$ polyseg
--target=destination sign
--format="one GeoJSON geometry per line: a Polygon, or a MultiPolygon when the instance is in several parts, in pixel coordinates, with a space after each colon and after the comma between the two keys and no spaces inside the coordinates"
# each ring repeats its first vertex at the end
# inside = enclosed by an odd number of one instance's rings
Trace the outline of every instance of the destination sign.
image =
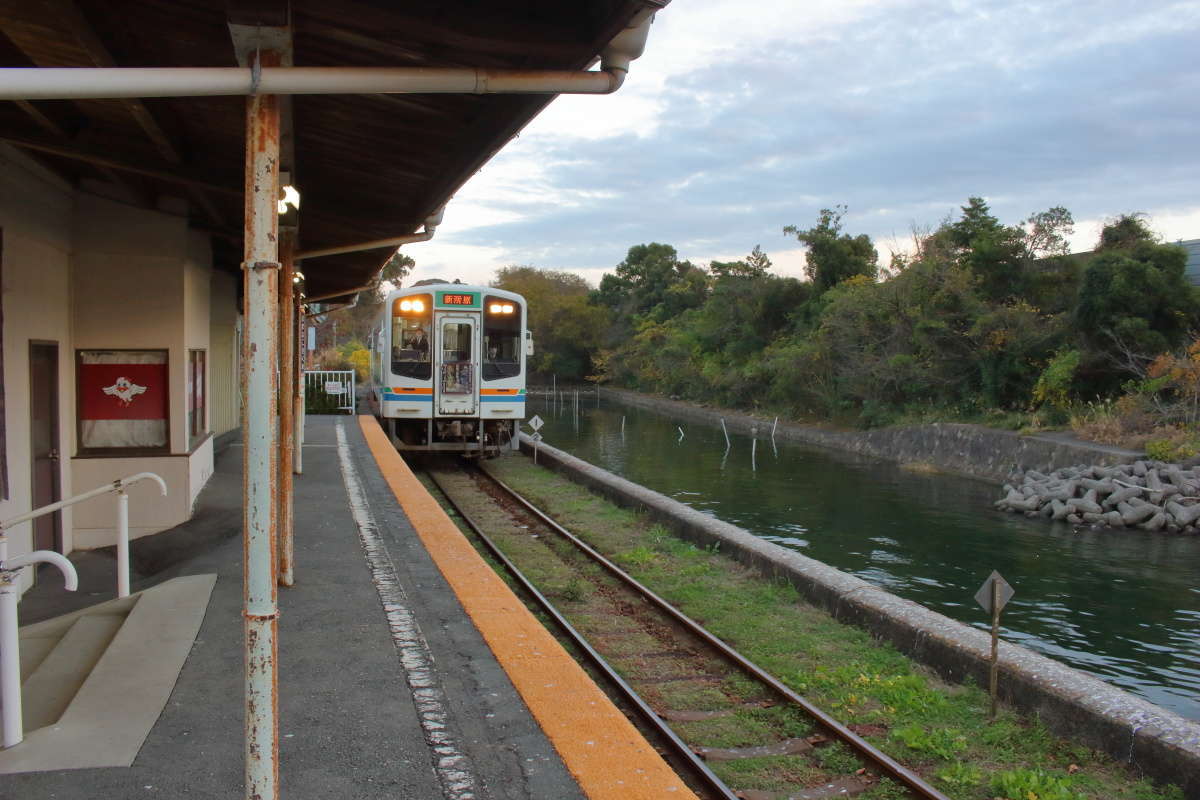
{"type": "Polygon", "coordinates": [[[477,305],[478,301],[477,295],[473,293],[447,293],[440,294],[441,304],[447,306],[473,306],[477,305]]]}

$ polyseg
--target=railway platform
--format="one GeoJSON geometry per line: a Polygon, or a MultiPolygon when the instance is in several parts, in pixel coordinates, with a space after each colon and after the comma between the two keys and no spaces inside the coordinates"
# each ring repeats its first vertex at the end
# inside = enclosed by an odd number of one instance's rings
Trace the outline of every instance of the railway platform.
{"type": "MultiPolygon", "coordinates": [[[[390,448],[373,420],[350,417],[309,417],[303,451],[304,472],[295,481],[295,587],[279,590],[279,695],[281,796],[289,798],[529,798],[534,799],[695,797],[477,554],[390,448]]],[[[176,528],[132,543],[134,593],[183,576],[214,575],[215,583],[196,636],[165,704],[129,766],[82,767],[65,748],[53,769],[0,774],[0,798],[234,797],[243,789],[243,630],[242,626],[241,447],[236,441],[217,455],[216,472],[201,495],[193,519],[176,528]]],[[[58,575],[48,575],[21,599],[22,626],[56,617],[114,597],[115,565],[111,552],[91,551],[71,555],[81,577],[78,593],[64,593],[58,575]]],[[[98,748],[122,719],[97,720],[94,743],[98,748]]],[[[49,735],[11,748],[56,746],[49,735]]],[[[154,632],[145,644],[153,662],[154,632]]]]}

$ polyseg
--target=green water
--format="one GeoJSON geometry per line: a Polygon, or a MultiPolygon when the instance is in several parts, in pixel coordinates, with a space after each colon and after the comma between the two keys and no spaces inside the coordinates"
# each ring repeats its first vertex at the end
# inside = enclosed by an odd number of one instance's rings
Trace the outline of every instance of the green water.
{"type": "Polygon", "coordinates": [[[987,629],[991,623],[972,598],[992,569],[998,570],[1017,590],[1002,619],[1004,637],[1097,676],[1189,718],[1200,719],[1200,537],[1177,537],[1137,532],[1086,531],[991,510],[1000,490],[992,484],[948,476],[911,473],[898,467],[780,442],[773,449],[768,431],[760,435],[754,459],[750,437],[731,434],[729,453],[720,427],[673,420],[654,412],[606,403],[597,409],[595,397],[582,395],[577,419],[571,399],[558,406],[532,396],[528,412],[543,417],[545,442],[780,545],[794,549],[970,625],[987,629]]]}

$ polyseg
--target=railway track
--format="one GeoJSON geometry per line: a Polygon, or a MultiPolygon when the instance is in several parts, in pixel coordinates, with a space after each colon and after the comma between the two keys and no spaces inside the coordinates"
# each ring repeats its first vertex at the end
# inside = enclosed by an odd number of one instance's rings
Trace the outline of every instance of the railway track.
{"type": "Polygon", "coordinates": [[[625,573],[622,569],[481,468],[432,468],[426,473],[447,502],[511,576],[614,689],[625,707],[635,712],[652,731],[674,765],[691,776],[694,790],[706,797],[748,800],[813,800],[860,795],[896,798],[892,784],[923,800],[948,800],[945,795],[755,664],[625,573]],[[564,609],[557,608],[546,595],[558,597],[564,609]]]}

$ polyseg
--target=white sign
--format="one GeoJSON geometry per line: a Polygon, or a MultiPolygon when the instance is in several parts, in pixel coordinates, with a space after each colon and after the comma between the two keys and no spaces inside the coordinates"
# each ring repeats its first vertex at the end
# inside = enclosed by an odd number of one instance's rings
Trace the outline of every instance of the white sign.
{"type": "Polygon", "coordinates": [[[324,388],[326,394],[342,394],[345,390],[344,385],[338,381],[326,381],[324,388]]]}
{"type": "Polygon", "coordinates": [[[315,326],[309,326],[307,330],[307,351],[316,351],[316,330],[315,326]]]}
{"type": "Polygon", "coordinates": [[[528,421],[529,426],[536,432],[544,425],[544,421],[538,416],[536,415],[528,421]]]}
{"type": "Polygon", "coordinates": [[[997,571],[993,571],[975,596],[976,601],[989,613],[993,613],[993,604],[992,587],[994,582],[998,588],[997,596],[998,608],[1002,610],[1016,592],[997,571]]]}

